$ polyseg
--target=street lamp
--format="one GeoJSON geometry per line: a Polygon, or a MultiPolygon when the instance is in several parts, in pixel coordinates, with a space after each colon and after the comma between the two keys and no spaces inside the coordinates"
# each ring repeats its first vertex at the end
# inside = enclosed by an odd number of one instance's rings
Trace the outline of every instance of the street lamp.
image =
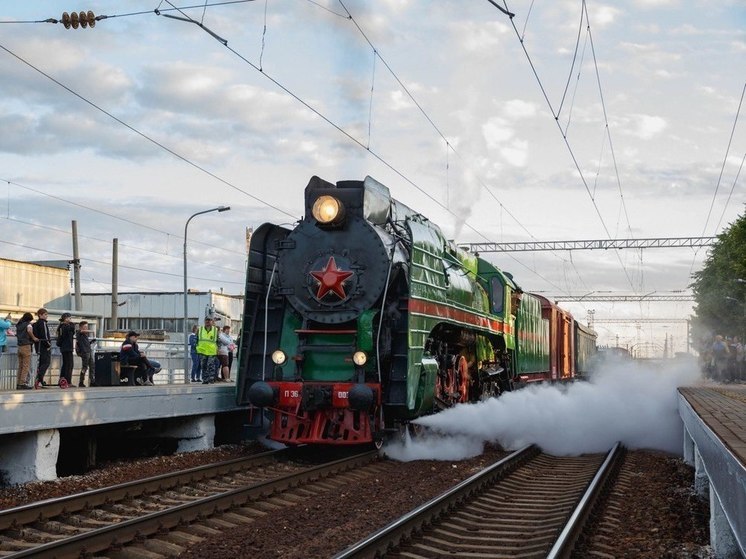
{"type": "Polygon", "coordinates": [[[184,377],[185,383],[189,381],[190,361],[190,356],[188,336],[188,309],[187,296],[188,292],[187,283],[187,232],[190,221],[196,216],[212,212],[223,212],[232,209],[228,206],[221,206],[198,212],[190,216],[186,222],[184,230],[183,261],[183,287],[184,309],[184,321],[183,325],[184,341],[184,377]]]}

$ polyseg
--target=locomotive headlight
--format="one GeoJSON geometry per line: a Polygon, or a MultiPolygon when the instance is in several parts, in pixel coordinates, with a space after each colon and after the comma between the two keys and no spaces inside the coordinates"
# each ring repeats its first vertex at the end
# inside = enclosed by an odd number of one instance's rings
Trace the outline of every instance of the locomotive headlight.
{"type": "Polygon", "coordinates": [[[332,196],[326,195],[321,195],[314,203],[312,209],[312,216],[322,225],[335,225],[340,223],[344,217],[344,207],[338,199],[332,196]]]}
{"type": "Polygon", "coordinates": [[[360,366],[364,366],[367,361],[367,356],[365,352],[361,351],[356,351],[353,355],[352,359],[355,365],[360,366]]]}
{"type": "Polygon", "coordinates": [[[278,349],[273,352],[271,356],[272,361],[277,365],[281,365],[285,363],[287,359],[286,355],[283,351],[278,349]]]}

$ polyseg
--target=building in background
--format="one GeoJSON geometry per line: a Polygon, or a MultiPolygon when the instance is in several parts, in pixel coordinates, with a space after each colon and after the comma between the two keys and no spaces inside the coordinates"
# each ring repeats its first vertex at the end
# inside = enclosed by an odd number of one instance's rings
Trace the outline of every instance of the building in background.
{"type": "MultiPolygon", "coordinates": [[[[183,292],[118,292],[117,324],[111,324],[112,298],[111,293],[83,293],[81,310],[73,310],[72,284],[69,261],[25,262],[0,258],[0,315],[11,314],[11,319],[14,324],[24,312],[34,313],[41,307],[46,307],[50,312],[50,327],[55,326],[60,315],[64,312],[72,312],[75,322],[86,318],[93,326],[97,337],[105,336],[107,332],[125,332],[129,330],[161,333],[164,339],[175,342],[183,341],[184,303],[183,292]]],[[[217,318],[219,325],[231,324],[234,337],[238,335],[243,309],[243,295],[230,295],[219,292],[207,292],[189,291],[187,295],[188,329],[193,324],[202,323],[205,316],[209,314],[217,318]]]]}
{"type": "MultiPolygon", "coordinates": [[[[184,305],[183,292],[118,292],[117,325],[111,323],[112,294],[82,293],[82,308],[85,312],[103,317],[103,331],[125,333],[130,330],[146,333],[162,332],[168,341],[183,341],[184,323],[184,305]]],[[[205,316],[209,314],[218,320],[217,325],[231,324],[233,336],[236,337],[241,326],[241,318],[243,310],[243,296],[208,291],[204,292],[190,291],[187,296],[188,320],[188,330],[195,324],[202,324],[205,316]]]]}
{"type": "Polygon", "coordinates": [[[69,261],[25,262],[0,258],[0,313],[4,316],[10,311],[15,321],[25,312],[34,312],[40,308],[54,303],[55,308],[69,310],[72,304],[71,297],[69,261]]]}

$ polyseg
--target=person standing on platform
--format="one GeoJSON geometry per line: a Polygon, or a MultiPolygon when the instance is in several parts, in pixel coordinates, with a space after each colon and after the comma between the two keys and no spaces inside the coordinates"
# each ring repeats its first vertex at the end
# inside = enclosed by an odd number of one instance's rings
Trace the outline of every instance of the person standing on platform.
{"type": "Polygon", "coordinates": [[[722,335],[716,335],[715,340],[711,346],[714,380],[721,382],[725,382],[727,373],[728,357],[729,352],[728,347],[724,341],[722,335]]]}
{"type": "Polygon", "coordinates": [[[230,345],[228,347],[228,379],[230,379],[230,372],[232,369],[232,365],[234,357],[234,353],[236,349],[236,344],[234,340],[231,335],[231,325],[224,325],[222,329],[223,333],[227,335],[231,341],[230,345]]]}
{"type": "Polygon", "coordinates": [[[218,333],[218,343],[217,354],[220,370],[220,374],[216,379],[216,381],[223,382],[230,382],[229,364],[229,348],[233,342],[230,336],[226,332],[226,328],[230,328],[228,326],[224,326],[218,333]]]}
{"type": "Polygon", "coordinates": [[[33,326],[33,338],[35,349],[39,357],[35,381],[34,388],[43,388],[47,386],[44,377],[51,363],[51,337],[47,321],[48,315],[48,311],[44,308],[40,308],[37,312],[37,319],[33,326]]]}
{"type": "Polygon", "coordinates": [[[190,355],[192,364],[191,373],[191,382],[201,382],[201,377],[200,358],[197,352],[196,347],[198,339],[198,334],[199,326],[194,324],[188,339],[190,351],[190,355]]]}
{"type": "Polygon", "coordinates": [[[89,338],[88,322],[84,320],[79,323],[78,330],[76,334],[76,353],[81,359],[81,367],[78,386],[85,387],[85,380],[86,372],[89,372],[89,386],[93,386],[94,363],[91,345],[95,339],[89,338]]]}
{"type": "Polygon", "coordinates": [[[73,354],[74,350],[75,330],[75,325],[71,322],[71,313],[62,313],[56,334],[56,344],[60,349],[62,357],[62,362],[60,372],[59,387],[65,389],[72,386],[72,374],[74,363],[73,354]]]}
{"type": "Polygon", "coordinates": [[[34,340],[32,323],[33,317],[32,313],[27,312],[22,315],[21,319],[16,326],[17,347],[18,355],[17,384],[17,389],[21,390],[30,389],[28,382],[30,375],[30,370],[32,347],[34,340]]]}
{"type": "Polygon", "coordinates": [[[2,369],[2,363],[3,355],[7,349],[7,330],[11,328],[12,324],[10,320],[10,314],[9,312],[5,319],[0,319],[0,372],[2,369]]]}
{"type": "Polygon", "coordinates": [[[218,329],[214,326],[212,317],[206,317],[204,321],[204,326],[198,328],[196,350],[200,358],[200,364],[203,384],[211,384],[215,382],[216,371],[217,367],[217,349],[218,329]]]}

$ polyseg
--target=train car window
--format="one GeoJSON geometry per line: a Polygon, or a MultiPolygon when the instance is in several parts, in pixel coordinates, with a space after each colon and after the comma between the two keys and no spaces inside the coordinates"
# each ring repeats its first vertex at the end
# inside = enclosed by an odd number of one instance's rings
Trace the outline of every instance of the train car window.
{"type": "Polygon", "coordinates": [[[493,277],[491,280],[491,308],[493,313],[500,314],[504,311],[504,300],[505,296],[504,291],[504,286],[498,277],[493,277]]]}

